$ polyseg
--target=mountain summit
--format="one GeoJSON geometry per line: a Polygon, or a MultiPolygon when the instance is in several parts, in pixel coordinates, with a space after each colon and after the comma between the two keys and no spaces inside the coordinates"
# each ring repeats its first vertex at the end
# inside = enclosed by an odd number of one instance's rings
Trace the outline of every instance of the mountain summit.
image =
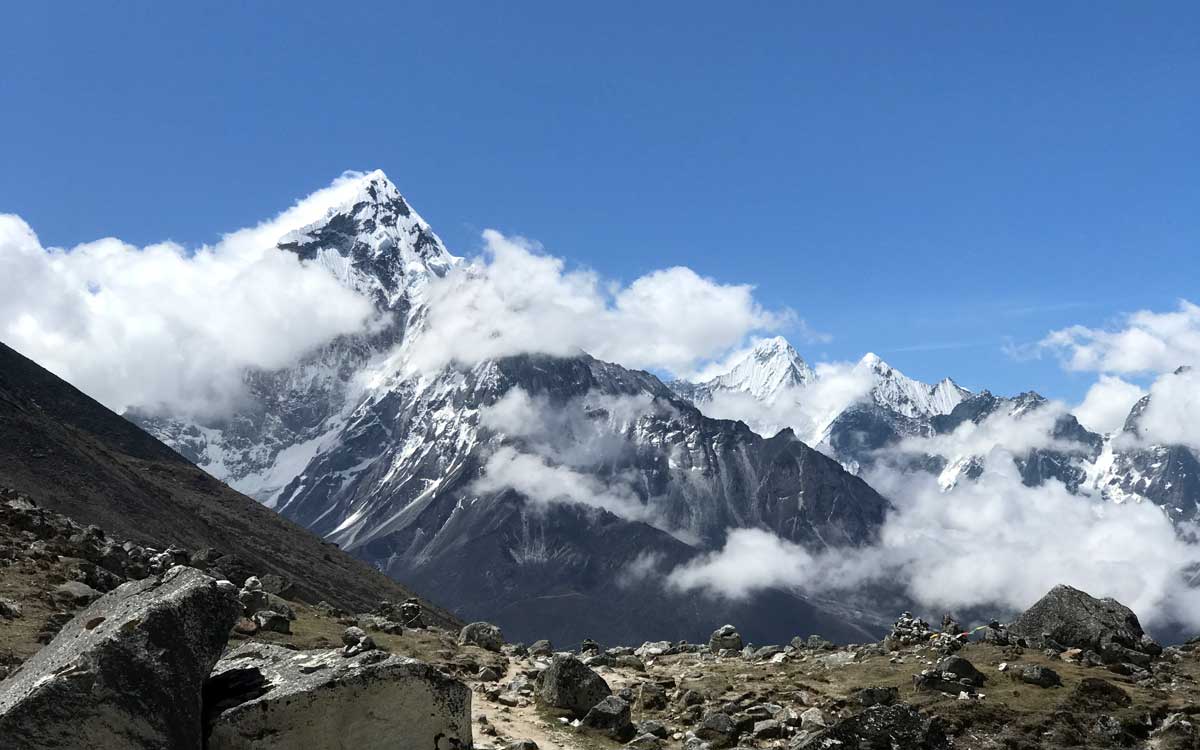
{"type": "Polygon", "coordinates": [[[729,370],[714,377],[695,382],[675,381],[671,385],[678,392],[694,402],[700,403],[710,400],[715,394],[726,392],[746,393],[765,403],[772,403],[788,390],[804,386],[816,380],[815,372],[788,341],[782,335],[773,338],[762,340],[735,362],[729,370]]]}
{"type": "Polygon", "coordinates": [[[395,186],[380,169],[359,178],[350,197],[329,210],[321,220],[287,234],[278,241],[278,248],[297,254],[301,259],[316,262],[329,270],[346,285],[371,297],[382,310],[402,309],[411,305],[412,297],[433,278],[443,276],[460,260],[448,252],[440,239],[420,215],[414,211],[395,186]]]}

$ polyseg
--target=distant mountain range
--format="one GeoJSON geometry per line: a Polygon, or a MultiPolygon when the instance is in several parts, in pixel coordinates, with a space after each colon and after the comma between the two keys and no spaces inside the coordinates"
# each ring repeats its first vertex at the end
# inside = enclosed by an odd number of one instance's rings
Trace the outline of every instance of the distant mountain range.
{"type": "MultiPolygon", "coordinates": [[[[802,415],[817,415],[800,437],[840,462],[850,471],[858,474],[884,460],[892,468],[933,472],[946,490],[983,472],[987,456],[969,449],[989,444],[989,434],[978,440],[968,439],[977,430],[985,432],[987,422],[1014,424],[1031,447],[1014,446],[1001,434],[994,435],[994,445],[1011,454],[1025,484],[1033,487],[1055,479],[1074,492],[1110,502],[1153,502],[1174,521],[1194,521],[1200,511],[1200,461],[1189,446],[1145,443],[1138,426],[1151,398],[1146,396],[1133,406],[1122,430],[1105,436],[1088,430],[1063,407],[1032,391],[1004,398],[985,390],[974,394],[947,378],[930,385],[907,377],[872,353],[865,356],[855,366],[834,375],[852,381],[858,390],[849,403],[820,401],[802,415]],[[912,448],[930,451],[913,456],[912,448]],[[965,436],[955,441],[956,432],[965,436]]],[[[821,377],[785,339],[778,337],[761,342],[727,371],[697,382],[675,381],[670,387],[705,410],[725,406],[721,416],[734,416],[740,404],[736,400],[719,405],[723,396],[744,396],[785,416],[807,401],[825,396],[819,387],[821,377]]]]}
{"type": "MultiPolygon", "coordinates": [[[[417,359],[427,330],[431,289],[470,277],[471,267],[453,254],[380,171],[363,177],[355,196],[310,226],[280,238],[277,247],[323,267],[373,301],[382,321],[362,334],[337,338],[290,369],[247,373],[248,404],[233,417],[211,422],[135,412],[127,416],[213,475],[468,619],[492,618],[515,639],[537,636],[573,643],[587,636],[615,641],[704,637],[716,621],[735,621],[751,639],[774,643],[811,631],[850,641],[878,635],[893,607],[849,594],[821,602],[779,589],[736,601],[678,593],[663,584],[663,572],[721,547],[730,529],[758,526],[814,551],[873,545],[892,505],[863,479],[878,467],[935,473],[946,489],[979,474],[990,456],[972,452],[978,442],[955,439],[996,419],[1026,420],[1058,408],[1033,392],[1010,399],[966,391],[948,378],[931,385],[907,377],[874,355],[831,371],[811,367],[782,337],[761,342],[724,372],[697,382],[671,382],[582,354],[571,357],[526,355],[426,369],[417,359]]],[[[1070,414],[1053,412],[1045,444],[1012,454],[1026,484],[1060,480],[1073,490],[1115,501],[1155,501],[1175,519],[1194,518],[1199,497],[1194,454],[1177,446],[1131,447],[1131,441],[1089,433],[1070,414]]],[[[1127,431],[1136,434],[1136,407],[1127,431]]]]}
{"type": "Polygon", "coordinates": [[[581,355],[573,357],[518,356],[428,371],[412,366],[428,310],[427,291],[461,265],[385,177],[379,171],[364,178],[358,195],[319,222],[280,239],[279,247],[332,270],[343,282],[371,297],[387,323],[365,335],[340,338],[289,370],[248,374],[251,405],[228,420],[206,423],[131,412],[130,417],[211,473],[468,618],[492,618],[515,638],[547,636],[571,643],[587,636],[614,639],[705,637],[717,620],[737,620],[746,633],[765,642],[816,631],[855,641],[879,632],[885,621],[846,602],[813,602],[786,591],[771,591],[747,601],[708,600],[667,590],[655,576],[722,544],[728,528],[759,525],[809,547],[871,544],[889,506],[886,500],[841,465],[786,433],[765,439],[738,422],[711,419],[652,375],[581,355]],[[509,395],[520,395],[560,418],[550,434],[515,433],[487,417],[509,395]],[[549,488],[529,482],[533,470],[557,478],[549,488]],[[565,457],[560,444],[574,441],[579,449],[565,457]]]}

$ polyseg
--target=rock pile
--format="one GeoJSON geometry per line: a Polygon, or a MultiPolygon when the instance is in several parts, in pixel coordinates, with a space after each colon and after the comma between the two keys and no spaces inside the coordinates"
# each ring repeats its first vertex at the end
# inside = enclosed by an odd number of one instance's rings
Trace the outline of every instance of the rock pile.
{"type": "Polygon", "coordinates": [[[889,651],[904,647],[923,644],[929,641],[932,631],[929,625],[925,621],[914,617],[910,612],[903,612],[894,624],[890,633],[884,638],[884,645],[889,651]]]}
{"type": "Polygon", "coordinates": [[[913,676],[913,684],[918,691],[931,690],[957,695],[964,691],[970,693],[985,683],[987,677],[966,659],[958,656],[949,656],[938,662],[932,669],[925,670],[913,676]]]}

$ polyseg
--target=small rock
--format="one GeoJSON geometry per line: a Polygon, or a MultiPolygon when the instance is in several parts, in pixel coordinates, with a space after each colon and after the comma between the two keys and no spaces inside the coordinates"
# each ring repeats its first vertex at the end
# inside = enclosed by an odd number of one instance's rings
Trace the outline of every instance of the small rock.
{"type": "Polygon", "coordinates": [[[700,725],[696,732],[696,736],[708,742],[715,748],[723,748],[732,746],[736,743],[738,735],[736,727],[731,717],[722,712],[710,712],[704,716],[700,725]]]}
{"type": "Polygon", "coordinates": [[[755,722],[751,731],[752,736],[757,739],[776,739],[783,736],[783,727],[779,721],[772,719],[763,720],[755,722]]]}
{"type": "Polygon", "coordinates": [[[252,616],[260,631],[276,632],[284,634],[290,634],[290,621],[285,615],[271,610],[262,610],[257,612],[252,616]]]}
{"type": "Polygon", "coordinates": [[[1023,682],[1045,688],[1062,685],[1061,677],[1053,670],[1047,667],[1036,665],[1031,665],[1023,668],[1019,674],[1019,679],[1023,682]]]}
{"type": "Polygon", "coordinates": [[[0,598],[0,617],[7,619],[14,619],[22,616],[22,608],[13,600],[5,598],[0,598]]]}
{"type": "Polygon", "coordinates": [[[102,593],[84,583],[77,581],[68,581],[56,587],[50,596],[55,602],[64,606],[79,607],[87,606],[101,597],[102,593]]]}
{"type": "Polygon", "coordinates": [[[497,670],[486,665],[485,667],[481,668],[476,677],[477,680],[485,682],[494,682],[500,679],[501,675],[497,670]]]}
{"type": "Polygon", "coordinates": [[[828,725],[827,719],[821,709],[816,707],[811,707],[800,714],[800,724],[801,728],[810,730],[823,728],[828,725]]]}
{"type": "Polygon", "coordinates": [[[666,739],[670,734],[668,729],[665,725],[658,721],[650,719],[637,724],[637,732],[640,736],[648,734],[659,738],[666,739]]]}
{"type": "Polygon", "coordinates": [[[631,714],[629,703],[615,696],[610,695],[599,702],[589,710],[583,719],[583,726],[603,733],[621,742],[627,741],[634,735],[635,731],[630,718],[631,714]]]}
{"type": "Polygon", "coordinates": [[[868,687],[857,691],[854,695],[854,699],[861,707],[866,708],[878,705],[884,706],[891,705],[897,702],[899,698],[899,690],[895,687],[868,687]]]}

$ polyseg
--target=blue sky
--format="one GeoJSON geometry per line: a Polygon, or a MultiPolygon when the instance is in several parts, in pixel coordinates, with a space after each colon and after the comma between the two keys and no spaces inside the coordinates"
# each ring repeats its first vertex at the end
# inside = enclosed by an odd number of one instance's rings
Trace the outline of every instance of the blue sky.
{"type": "Polygon", "coordinates": [[[1137,308],[1167,309],[1195,294],[1200,271],[1200,7],[1193,3],[871,3],[632,4],[478,3],[380,4],[355,8],[262,2],[160,7],[143,4],[8,4],[0,13],[5,42],[0,47],[0,210],[24,216],[47,245],[67,245],[111,234],[139,244],[168,238],[192,245],[269,216],[348,169],[383,168],[457,253],[473,254],[485,226],[538,239],[551,252],[620,280],[679,263],[725,282],[752,282],[765,305],[791,307],[833,341],[798,345],[811,359],[849,359],[872,349],[911,375],[1010,392],[1034,388],[1052,396],[1077,399],[1095,376],[1064,373],[1053,360],[1015,360],[1003,351],[1073,322],[1096,326],[1137,308]]]}

